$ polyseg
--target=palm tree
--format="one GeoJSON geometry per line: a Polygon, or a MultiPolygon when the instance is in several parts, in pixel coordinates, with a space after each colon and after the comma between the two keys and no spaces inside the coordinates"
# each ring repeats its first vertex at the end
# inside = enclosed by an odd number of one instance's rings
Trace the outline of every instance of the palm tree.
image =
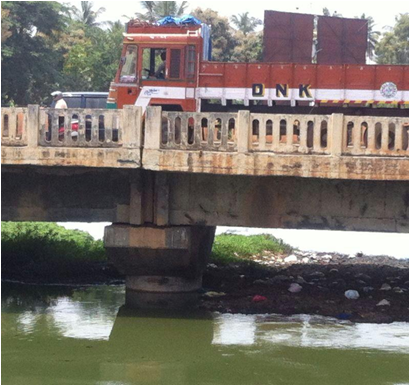
{"type": "Polygon", "coordinates": [[[111,33],[115,33],[117,31],[125,32],[125,28],[124,23],[119,20],[118,20],[114,22],[113,21],[109,21],[106,23],[109,28],[108,29],[111,33]]]}
{"type": "Polygon", "coordinates": [[[137,18],[141,20],[149,21],[150,22],[154,22],[156,21],[156,17],[154,9],[155,7],[155,1],[140,1],[140,3],[142,7],[147,12],[143,13],[136,13],[137,18]]]}
{"type": "Polygon", "coordinates": [[[258,19],[253,17],[249,17],[249,12],[246,12],[241,14],[235,15],[231,17],[231,21],[238,29],[240,31],[246,36],[248,33],[253,32],[258,25],[262,24],[262,21],[258,19]]]}
{"type": "Polygon", "coordinates": [[[143,8],[146,12],[144,13],[135,13],[138,19],[147,21],[154,22],[166,16],[176,16],[174,17],[183,16],[184,12],[188,5],[187,1],[178,2],[174,1],[141,1],[140,3],[143,8]]]}
{"type": "Polygon", "coordinates": [[[375,58],[375,48],[381,34],[380,31],[373,31],[375,24],[374,20],[371,16],[367,16],[363,13],[360,18],[362,19],[366,19],[367,21],[368,34],[367,39],[367,55],[370,60],[371,58],[371,60],[375,58]]]}
{"type": "Polygon", "coordinates": [[[322,11],[323,11],[323,15],[325,16],[338,17],[342,17],[342,14],[341,14],[336,11],[332,12],[334,13],[332,15],[330,11],[326,6],[322,11]]]}
{"type": "Polygon", "coordinates": [[[97,26],[101,24],[101,23],[96,21],[99,16],[104,12],[105,12],[105,8],[101,7],[96,11],[93,10],[93,3],[88,1],[81,1],[81,10],[75,8],[74,11],[75,16],[78,20],[86,25],[91,26],[97,26]]]}

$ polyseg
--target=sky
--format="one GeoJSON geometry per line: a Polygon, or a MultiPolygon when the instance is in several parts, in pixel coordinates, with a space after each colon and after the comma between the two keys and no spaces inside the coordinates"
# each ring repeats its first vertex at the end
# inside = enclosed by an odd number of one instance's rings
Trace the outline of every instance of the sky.
{"type": "MultiPolygon", "coordinates": [[[[409,12],[409,5],[408,1],[401,1],[393,0],[389,1],[361,0],[342,0],[312,1],[306,0],[302,1],[298,0],[278,1],[261,1],[257,0],[249,1],[225,1],[189,1],[188,14],[191,9],[199,7],[204,8],[210,8],[216,11],[221,15],[229,17],[233,14],[248,12],[253,16],[263,20],[264,10],[272,10],[288,12],[316,14],[321,15],[323,8],[327,7],[332,14],[335,11],[341,14],[345,17],[353,18],[364,13],[373,17],[375,21],[375,30],[382,30],[384,26],[393,26],[395,21],[395,16],[401,13],[409,12]]],[[[134,16],[135,12],[143,12],[139,1],[94,1],[94,8],[104,7],[107,11],[101,15],[101,21],[115,21],[119,19],[123,21],[128,20],[122,15],[134,16]]],[[[70,3],[80,8],[80,1],[68,1],[70,3]]],[[[67,1],[59,1],[66,3],[67,1]]]]}

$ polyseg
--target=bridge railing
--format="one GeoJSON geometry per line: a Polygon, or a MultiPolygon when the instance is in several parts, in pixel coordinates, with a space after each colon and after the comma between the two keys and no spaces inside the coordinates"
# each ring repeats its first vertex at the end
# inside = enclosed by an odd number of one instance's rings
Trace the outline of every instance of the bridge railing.
{"type": "Polygon", "coordinates": [[[185,113],[173,112],[162,112],[162,119],[161,141],[160,148],[165,149],[192,150],[227,151],[237,151],[236,137],[237,113],[214,113],[206,114],[183,112],[185,113]]]}
{"type": "Polygon", "coordinates": [[[126,106],[121,110],[87,109],[69,109],[65,110],[41,109],[34,104],[27,107],[11,108],[1,108],[1,145],[18,147],[31,146],[49,147],[116,148],[120,147],[137,149],[143,145],[147,149],[170,150],[192,150],[247,153],[258,152],[270,152],[276,154],[300,154],[401,157],[409,155],[409,118],[390,117],[346,116],[341,114],[323,115],[256,114],[241,110],[237,113],[210,113],[162,112],[160,107],[148,107],[146,115],[145,140],[142,144],[142,120],[141,109],[134,106],[126,106]]]}
{"type": "Polygon", "coordinates": [[[133,106],[126,106],[121,110],[97,109],[71,109],[59,110],[48,108],[41,108],[36,105],[30,105],[25,108],[1,108],[1,145],[6,146],[55,147],[114,148],[122,147],[129,148],[139,148],[141,144],[142,116],[140,108],[133,106]]]}
{"type": "Polygon", "coordinates": [[[1,109],[1,141],[2,145],[7,146],[27,146],[27,113],[28,109],[20,107],[18,108],[11,107],[13,108],[7,108],[1,109]]]}
{"type": "Polygon", "coordinates": [[[330,115],[311,115],[313,116],[299,115],[263,114],[250,114],[250,149],[253,151],[269,151],[279,153],[330,154],[331,150],[328,141],[330,127],[330,115]]]}
{"type": "Polygon", "coordinates": [[[368,117],[344,116],[343,135],[343,154],[348,155],[369,155],[392,156],[404,156],[409,154],[409,119],[397,117],[368,117]]]}
{"type": "Polygon", "coordinates": [[[152,107],[147,109],[148,125],[149,148],[167,150],[190,150],[240,152],[271,152],[277,154],[300,154],[370,156],[408,156],[409,129],[408,118],[391,117],[347,116],[342,114],[322,115],[272,114],[258,114],[241,111],[237,113],[209,113],[161,112],[160,107],[152,107]]]}
{"type": "Polygon", "coordinates": [[[40,109],[40,129],[39,142],[40,146],[67,147],[117,147],[122,146],[122,112],[118,110],[88,109],[69,109],[65,110],[47,109],[40,109]]]}

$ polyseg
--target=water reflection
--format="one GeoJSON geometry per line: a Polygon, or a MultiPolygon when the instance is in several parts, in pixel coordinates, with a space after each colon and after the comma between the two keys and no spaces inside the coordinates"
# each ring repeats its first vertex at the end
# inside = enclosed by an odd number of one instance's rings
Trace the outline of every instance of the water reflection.
{"type": "Polygon", "coordinates": [[[2,382],[14,384],[77,384],[196,384],[200,383],[215,384],[383,384],[408,383],[408,324],[394,323],[389,325],[353,324],[332,319],[306,315],[287,317],[276,315],[241,315],[128,310],[124,305],[124,287],[54,288],[3,286],[2,296],[2,382]]]}
{"type": "Polygon", "coordinates": [[[213,344],[228,345],[256,345],[266,343],[295,347],[315,347],[345,349],[369,349],[405,353],[409,353],[409,343],[408,324],[399,322],[388,324],[376,324],[360,323],[356,324],[331,318],[307,315],[284,316],[280,315],[239,315],[223,314],[215,316],[214,323],[214,333],[213,344]]]}

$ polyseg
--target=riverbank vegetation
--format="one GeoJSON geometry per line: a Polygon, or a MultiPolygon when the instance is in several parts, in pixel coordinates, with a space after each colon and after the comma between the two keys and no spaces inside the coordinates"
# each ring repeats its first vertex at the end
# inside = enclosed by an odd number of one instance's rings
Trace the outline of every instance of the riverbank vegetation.
{"type": "MultiPolygon", "coordinates": [[[[59,280],[74,277],[80,278],[84,277],[94,282],[92,275],[97,274],[97,280],[101,279],[98,271],[109,271],[110,275],[119,276],[112,267],[108,266],[107,257],[102,240],[94,240],[92,236],[86,232],[67,229],[54,223],[34,222],[2,222],[1,232],[2,262],[3,277],[23,278],[28,275],[30,279],[41,278],[46,275],[50,280],[59,280]]],[[[285,254],[293,251],[290,246],[270,235],[257,235],[247,236],[231,234],[222,234],[215,237],[211,258],[211,262],[224,265],[232,263],[253,263],[251,258],[257,255],[266,254],[285,254]]]]}
{"type": "MultiPolygon", "coordinates": [[[[69,278],[79,277],[92,267],[99,265],[105,265],[107,259],[102,240],[96,240],[86,232],[75,230],[69,230],[54,223],[34,222],[1,222],[2,273],[2,277],[20,280],[33,280],[45,278],[50,281],[60,281],[69,278]]],[[[86,276],[90,276],[96,269],[92,269],[86,276]]]]}
{"type": "Polygon", "coordinates": [[[44,262],[59,259],[67,261],[102,261],[106,260],[105,252],[102,240],[95,240],[91,235],[86,232],[77,230],[69,230],[54,223],[38,222],[2,222],[1,231],[1,238],[2,254],[19,263],[24,263],[30,261],[37,262],[41,261],[44,262]]]}
{"type": "Polygon", "coordinates": [[[286,244],[280,239],[276,239],[274,236],[265,234],[248,236],[229,234],[222,234],[215,237],[214,243],[211,256],[211,260],[220,263],[242,262],[247,260],[253,256],[265,253],[276,253],[281,254],[290,253],[292,249],[291,245],[286,244]]]}
{"type": "MultiPolygon", "coordinates": [[[[1,235],[2,254],[15,265],[24,265],[37,263],[58,262],[103,262],[107,259],[102,240],[94,240],[91,235],[83,231],[67,229],[54,223],[38,222],[2,222],[1,235]]],[[[211,260],[221,263],[228,263],[241,261],[264,252],[269,253],[290,253],[292,248],[281,240],[266,234],[247,236],[226,233],[216,236],[212,251],[211,260]]]]}

